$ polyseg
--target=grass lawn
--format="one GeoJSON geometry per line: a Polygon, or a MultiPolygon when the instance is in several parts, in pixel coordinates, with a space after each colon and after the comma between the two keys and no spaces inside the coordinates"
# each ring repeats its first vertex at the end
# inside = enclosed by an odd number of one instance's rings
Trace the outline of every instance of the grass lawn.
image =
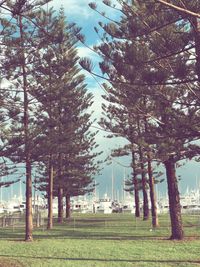
{"type": "Polygon", "coordinates": [[[185,233],[186,237],[184,241],[171,241],[166,239],[170,236],[169,221],[166,215],[160,218],[160,228],[156,230],[151,230],[151,222],[136,221],[131,214],[93,215],[82,215],[76,214],[74,218],[70,222],[66,222],[62,225],[55,225],[53,230],[48,231],[43,228],[34,230],[34,242],[30,243],[23,242],[24,234],[24,228],[0,228],[0,267],[50,267],[81,266],[90,267],[95,266],[99,267],[106,266],[111,267],[136,266],[140,267],[147,266],[183,266],[200,266],[200,217],[184,216],[185,233]]]}

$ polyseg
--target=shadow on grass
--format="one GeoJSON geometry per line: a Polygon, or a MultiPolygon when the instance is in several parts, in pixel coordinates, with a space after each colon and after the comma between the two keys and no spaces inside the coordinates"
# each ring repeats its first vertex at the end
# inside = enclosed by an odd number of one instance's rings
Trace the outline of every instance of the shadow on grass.
{"type": "MultiPolygon", "coordinates": [[[[113,237],[107,236],[103,237],[95,236],[90,236],[74,237],[73,235],[73,238],[69,236],[61,236],[63,237],[57,236],[35,236],[34,234],[33,239],[36,240],[52,239],[57,240],[69,239],[86,240],[102,240],[121,241],[146,240],[146,241],[151,240],[151,241],[156,240],[169,240],[169,237],[148,237],[144,236],[144,237],[139,236],[121,237],[113,237]]],[[[1,238],[0,240],[14,241],[18,242],[22,242],[24,241],[24,237],[19,235],[14,237],[14,236],[7,238],[1,238]]]]}
{"type": "Polygon", "coordinates": [[[185,263],[200,264],[200,260],[168,260],[170,259],[162,260],[156,260],[132,259],[123,259],[111,258],[107,259],[95,258],[85,258],[79,257],[81,258],[63,257],[57,257],[39,256],[34,256],[16,255],[1,255],[0,253],[0,257],[13,258],[23,258],[32,259],[36,259],[43,260],[41,259],[48,260],[55,260],[74,261],[88,261],[107,262],[130,262],[134,263],[139,262],[160,263],[185,263]]]}
{"type": "MultiPolygon", "coordinates": [[[[76,230],[70,229],[72,230],[66,229],[68,230],[58,229],[54,229],[51,231],[46,231],[48,230],[42,231],[37,231],[33,234],[33,238],[37,240],[54,239],[76,239],[83,240],[81,239],[96,240],[150,240],[167,239],[167,235],[156,234],[156,232],[149,232],[149,236],[147,233],[146,235],[129,233],[122,233],[103,231],[103,230],[96,232],[87,232],[76,230]]],[[[0,231],[0,240],[21,241],[23,241],[25,235],[24,230],[21,230],[21,228],[19,232],[17,228],[17,230],[13,232],[9,229],[5,229],[4,231],[0,231]]]]}
{"type": "MultiPolygon", "coordinates": [[[[96,233],[92,232],[85,232],[79,231],[75,230],[77,231],[65,232],[58,234],[59,235],[48,233],[50,234],[45,235],[35,234],[33,238],[42,240],[47,239],[59,239],[84,240],[109,240],[118,241],[116,240],[123,241],[131,241],[138,240],[142,241],[165,240],[170,240],[170,234],[166,234],[151,232],[146,234],[139,234],[141,233],[135,234],[127,233],[127,234],[111,232],[100,232],[96,233]]],[[[184,241],[188,240],[199,240],[200,236],[194,235],[189,235],[185,236],[184,241]]],[[[183,241],[179,241],[177,242],[181,242],[183,241]]]]}
{"type": "MultiPolygon", "coordinates": [[[[150,232],[149,230],[145,231],[138,231],[138,230],[130,232],[129,231],[123,232],[111,231],[105,228],[97,229],[92,229],[92,231],[84,231],[82,228],[78,229],[69,228],[64,230],[62,226],[49,230],[35,229],[33,233],[33,238],[36,240],[54,239],[61,240],[66,239],[83,240],[87,239],[88,240],[148,240],[168,240],[169,236],[169,232],[160,232],[160,230],[154,230],[150,232]]],[[[23,228],[13,230],[8,228],[4,229],[0,230],[0,240],[19,241],[24,241],[25,232],[23,228]]],[[[190,235],[189,238],[193,238],[197,240],[200,239],[200,236],[196,235],[196,236],[190,235]]]]}
{"type": "MultiPolygon", "coordinates": [[[[59,240],[68,239],[75,239],[80,240],[84,239],[91,240],[147,240],[166,240],[170,237],[169,229],[159,229],[153,230],[147,227],[144,230],[143,228],[127,227],[123,228],[121,232],[119,227],[109,227],[105,226],[99,227],[93,227],[86,225],[85,227],[81,227],[78,224],[75,228],[71,225],[61,224],[63,225],[55,225],[53,229],[48,231],[44,228],[45,229],[39,228],[35,228],[33,234],[33,238],[36,240],[55,239],[59,240]]],[[[0,240],[20,241],[24,241],[25,232],[24,228],[0,228],[0,240]]],[[[188,233],[187,237],[196,239],[200,239],[200,235],[195,232],[195,237],[193,233],[188,233]]]]}

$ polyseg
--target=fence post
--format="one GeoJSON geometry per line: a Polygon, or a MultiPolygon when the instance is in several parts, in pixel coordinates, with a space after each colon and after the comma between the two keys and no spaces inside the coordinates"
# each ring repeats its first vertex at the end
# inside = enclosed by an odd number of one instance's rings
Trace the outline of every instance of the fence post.
{"type": "Polygon", "coordinates": [[[40,221],[39,212],[37,212],[36,217],[36,227],[38,228],[40,225],[40,221]]]}
{"type": "Polygon", "coordinates": [[[15,219],[16,218],[12,217],[12,231],[14,232],[15,219]]]}
{"type": "Polygon", "coordinates": [[[75,216],[73,219],[73,229],[75,232],[75,216]]]}
{"type": "Polygon", "coordinates": [[[137,217],[135,215],[135,230],[137,230],[137,217]]]}
{"type": "Polygon", "coordinates": [[[2,223],[2,227],[5,227],[6,225],[6,215],[4,215],[3,218],[2,223]]]}

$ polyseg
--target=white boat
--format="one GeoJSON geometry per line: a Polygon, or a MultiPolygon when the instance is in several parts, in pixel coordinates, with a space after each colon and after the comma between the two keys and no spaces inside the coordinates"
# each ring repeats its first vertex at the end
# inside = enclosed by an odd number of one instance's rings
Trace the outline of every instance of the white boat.
{"type": "Polygon", "coordinates": [[[122,212],[125,213],[135,213],[135,205],[132,204],[134,203],[124,203],[122,207],[122,212]]]}
{"type": "Polygon", "coordinates": [[[122,212],[125,213],[135,213],[135,204],[134,197],[131,195],[130,194],[126,194],[122,202],[121,208],[122,206],[122,212]]]}
{"type": "Polygon", "coordinates": [[[87,213],[92,213],[93,211],[93,201],[90,201],[86,199],[86,196],[78,196],[73,198],[72,198],[70,202],[72,212],[87,213]]]}
{"type": "MultiPolygon", "coordinates": [[[[3,206],[4,212],[10,213],[19,212],[24,212],[26,208],[26,201],[22,200],[22,198],[20,197],[14,196],[12,199],[4,203],[4,208],[3,206]]],[[[35,201],[33,198],[32,202],[32,206],[33,212],[39,208],[40,210],[45,208],[45,204],[44,199],[40,198],[42,197],[37,197],[37,198],[35,201]]]]}
{"type": "Polygon", "coordinates": [[[3,203],[0,203],[0,214],[6,213],[5,212],[5,208],[3,203]]]}
{"type": "MultiPolygon", "coordinates": [[[[180,195],[180,199],[181,209],[182,213],[200,213],[200,197],[199,190],[189,190],[187,189],[186,193],[180,195]]],[[[169,203],[167,195],[165,198],[161,198],[158,203],[159,208],[161,213],[168,213],[169,211],[169,203]]]]}
{"type": "Polygon", "coordinates": [[[112,200],[107,196],[107,193],[106,195],[105,193],[104,198],[98,200],[96,204],[96,209],[95,207],[96,213],[98,213],[111,214],[113,210],[112,200]]]}

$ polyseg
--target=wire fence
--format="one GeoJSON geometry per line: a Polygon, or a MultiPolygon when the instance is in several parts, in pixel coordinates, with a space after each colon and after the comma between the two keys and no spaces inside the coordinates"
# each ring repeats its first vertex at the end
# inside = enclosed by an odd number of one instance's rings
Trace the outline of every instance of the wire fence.
{"type": "MultiPolygon", "coordinates": [[[[24,227],[25,225],[25,219],[26,221],[25,214],[23,213],[19,214],[5,214],[0,217],[0,227],[19,227],[24,227]]],[[[33,216],[33,226],[35,227],[39,227],[44,225],[45,223],[45,217],[41,214],[43,213],[39,213],[33,216]]]]}
{"type": "MultiPolygon", "coordinates": [[[[123,228],[127,231],[131,230],[139,232],[146,231],[152,231],[156,230],[152,227],[151,218],[147,221],[144,221],[140,218],[136,218],[132,215],[116,214],[109,215],[83,214],[72,214],[72,217],[69,219],[64,218],[63,222],[67,228],[75,231],[78,230],[83,231],[89,229],[97,231],[99,230],[116,231],[123,228]]],[[[15,229],[16,228],[25,227],[25,213],[19,214],[5,214],[0,217],[0,228],[4,228],[6,227],[15,229]]],[[[194,230],[199,230],[198,234],[200,237],[200,214],[183,214],[183,226],[188,232],[192,232],[194,230]]],[[[48,219],[45,213],[39,212],[33,215],[33,228],[42,228],[44,231],[46,228],[48,219]]],[[[170,218],[168,214],[159,216],[159,231],[169,232],[171,228],[170,218]]],[[[55,216],[53,219],[53,224],[56,225],[59,220],[59,218],[55,216]]]]}

